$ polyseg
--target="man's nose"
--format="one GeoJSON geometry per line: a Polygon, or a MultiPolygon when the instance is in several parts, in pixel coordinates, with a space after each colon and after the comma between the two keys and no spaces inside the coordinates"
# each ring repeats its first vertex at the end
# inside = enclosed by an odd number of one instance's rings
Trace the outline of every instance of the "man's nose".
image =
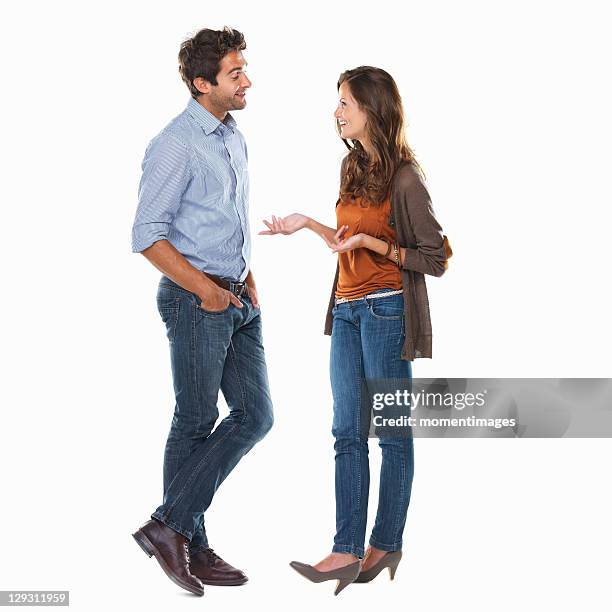
{"type": "Polygon", "coordinates": [[[243,87],[247,88],[252,86],[252,83],[248,77],[244,74],[241,76],[243,77],[242,82],[242,87],[243,87]]]}

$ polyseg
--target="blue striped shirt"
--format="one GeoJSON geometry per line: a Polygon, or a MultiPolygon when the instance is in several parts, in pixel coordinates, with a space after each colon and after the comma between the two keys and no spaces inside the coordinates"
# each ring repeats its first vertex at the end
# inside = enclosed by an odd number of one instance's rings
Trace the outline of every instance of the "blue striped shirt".
{"type": "Polygon", "coordinates": [[[250,262],[250,242],[248,216],[248,180],[246,143],[232,116],[228,114],[223,123],[195,100],[191,98],[186,109],[169,123],[148,145],[144,157],[138,196],[138,205],[132,231],[132,252],[141,252],[159,240],[166,239],[197,269],[233,281],[242,281],[247,276],[250,262]]]}

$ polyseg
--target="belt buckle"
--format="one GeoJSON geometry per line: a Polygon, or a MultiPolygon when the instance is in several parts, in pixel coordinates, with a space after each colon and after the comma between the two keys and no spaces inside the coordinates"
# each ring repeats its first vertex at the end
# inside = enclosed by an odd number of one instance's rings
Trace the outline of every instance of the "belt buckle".
{"type": "Polygon", "coordinates": [[[235,296],[240,297],[243,295],[246,284],[243,282],[233,283],[235,282],[230,282],[230,290],[235,296]]]}

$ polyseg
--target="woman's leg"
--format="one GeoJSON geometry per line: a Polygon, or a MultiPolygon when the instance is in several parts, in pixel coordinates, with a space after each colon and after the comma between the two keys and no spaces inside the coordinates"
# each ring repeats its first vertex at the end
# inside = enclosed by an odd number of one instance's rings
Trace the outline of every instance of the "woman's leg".
{"type": "Polygon", "coordinates": [[[331,348],[330,373],[334,404],[333,423],[332,432],[335,438],[336,533],[332,550],[336,553],[349,553],[361,558],[364,554],[364,547],[369,486],[369,474],[367,428],[364,436],[361,425],[361,385],[364,374],[363,369],[359,318],[355,313],[356,308],[350,302],[335,306],[331,348]]]}
{"type": "MultiPolygon", "coordinates": [[[[384,388],[388,391],[394,391],[396,387],[411,392],[412,371],[411,362],[400,359],[404,333],[403,300],[401,294],[382,298],[368,300],[367,316],[363,316],[361,328],[364,362],[364,371],[370,387],[384,388]],[[394,389],[388,386],[393,382],[394,389]]],[[[379,442],[382,452],[382,459],[378,507],[376,519],[369,544],[382,551],[392,551],[401,550],[403,533],[410,498],[414,467],[413,442],[410,432],[403,429],[391,435],[381,434],[379,442]]]]}

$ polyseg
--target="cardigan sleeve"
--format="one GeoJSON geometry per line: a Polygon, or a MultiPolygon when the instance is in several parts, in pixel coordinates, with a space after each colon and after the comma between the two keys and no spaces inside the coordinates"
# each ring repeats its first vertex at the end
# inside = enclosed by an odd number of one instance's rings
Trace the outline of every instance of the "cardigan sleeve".
{"type": "Polygon", "coordinates": [[[421,178],[414,169],[407,165],[398,171],[394,189],[396,215],[400,226],[405,225],[406,220],[413,233],[417,244],[409,245],[402,245],[405,249],[402,268],[438,277],[444,273],[447,267],[447,250],[442,229],[435,216],[429,194],[421,178]]]}

